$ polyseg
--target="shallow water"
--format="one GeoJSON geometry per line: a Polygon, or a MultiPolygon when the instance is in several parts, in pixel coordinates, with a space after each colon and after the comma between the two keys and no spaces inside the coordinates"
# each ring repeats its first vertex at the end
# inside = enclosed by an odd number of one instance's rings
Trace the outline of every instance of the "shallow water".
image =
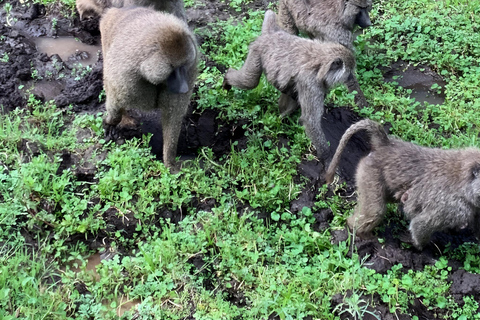
{"type": "Polygon", "coordinates": [[[98,61],[98,52],[102,47],[98,45],[88,45],[74,39],[74,37],[59,37],[55,38],[43,37],[39,37],[34,39],[35,43],[38,51],[43,52],[50,56],[54,54],[58,54],[63,61],[67,61],[69,57],[71,57],[77,53],[82,52],[86,52],[85,58],[78,59],[78,62],[84,66],[91,65],[98,61]]]}

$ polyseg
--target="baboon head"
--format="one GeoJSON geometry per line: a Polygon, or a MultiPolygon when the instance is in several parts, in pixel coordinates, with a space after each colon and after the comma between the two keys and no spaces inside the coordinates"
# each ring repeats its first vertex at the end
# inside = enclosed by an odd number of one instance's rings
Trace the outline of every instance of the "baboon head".
{"type": "Polygon", "coordinates": [[[337,58],[327,64],[320,69],[317,76],[318,79],[323,80],[324,85],[326,88],[330,88],[336,84],[345,82],[349,78],[351,74],[351,70],[347,70],[343,60],[341,58],[337,58]]]}
{"type": "Polygon", "coordinates": [[[353,73],[356,65],[354,56],[352,51],[336,43],[335,46],[331,47],[327,54],[324,58],[328,57],[330,56],[331,58],[326,60],[321,66],[317,74],[317,79],[323,84],[326,89],[330,88],[337,84],[345,83],[353,78],[353,73]]]}
{"type": "Polygon", "coordinates": [[[371,11],[372,7],[372,0],[346,0],[345,8],[345,12],[344,14],[348,17],[347,21],[351,21],[352,25],[350,26],[353,27],[354,23],[362,28],[366,28],[372,25],[369,15],[369,11],[371,11]]]}
{"type": "Polygon", "coordinates": [[[196,56],[195,41],[187,34],[181,30],[172,29],[165,37],[165,35],[151,46],[151,52],[149,57],[142,62],[140,67],[143,74],[149,82],[157,85],[165,81],[167,89],[173,93],[187,93],[190,89],[188,83],[188,76],[187,71],[192,65],[196,63],[196,56]]]}

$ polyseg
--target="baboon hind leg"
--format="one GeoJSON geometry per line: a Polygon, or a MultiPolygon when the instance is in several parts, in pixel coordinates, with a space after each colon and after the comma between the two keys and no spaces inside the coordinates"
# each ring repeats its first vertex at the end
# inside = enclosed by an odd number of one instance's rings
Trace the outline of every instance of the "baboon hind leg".
{"type": "Polygon", "coordinates": [[[348,80],[346,84],[349,91],[350,92],[356,91],[357,93],[355,96],[355,103],[358,107],[363,108],[368,106],[368,103],[360,87],[357,79],[355,75],[353,75],[353,77],[349,80],[348,80]]]}
{"type": "Polygon", "coordinates": [[[252,46],[251,47],[243,66],[238,70],[230,68],[225,75],[223,84],[223,88],[229,90],[233,86],[237,87],[241,89],[251,89],[256,88],[258,84],[263,71],[262,66],[261,55],[259,51],[256,47],[252,46]]]}
{"type": "Polygon", "coordinates": [[[386,187],[383,182],[381,171],[373,160],[368,156],[361,160],[357,168],[356,181],[358,197],[356,206],[353,215],[347,219],[347,223],[350,229],[362,236],[369,235],[374,228],[381,222],[386,211],[386,198],[387,192],[386,187]]]}

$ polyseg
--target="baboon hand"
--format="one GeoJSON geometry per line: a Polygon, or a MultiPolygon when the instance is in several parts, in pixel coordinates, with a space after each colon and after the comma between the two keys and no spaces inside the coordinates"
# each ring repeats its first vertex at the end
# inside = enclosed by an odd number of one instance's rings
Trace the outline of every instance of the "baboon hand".
{"type": "Polygon", "coordinates": [[[105,122],[105,120],[104,119],[103,124],[105,138],[105,142],[114,141],[118,140],[120,137],[120,133],[118,129],[117,130],[117,125],[112,125],[105,122]]]}
{"type": "Polygon", "coordinates": [[[225,76],[223,83],[222,84],[222,88],[228,91],[230,91],[232,87],[228,82],[228,81],[225,76]]]}

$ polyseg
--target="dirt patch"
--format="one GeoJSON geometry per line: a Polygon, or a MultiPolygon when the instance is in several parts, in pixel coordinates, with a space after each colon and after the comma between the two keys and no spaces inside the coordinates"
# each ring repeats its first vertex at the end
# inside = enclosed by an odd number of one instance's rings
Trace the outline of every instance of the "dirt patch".
{"type": "Polygon", "coordinates": [[[388,305],[382,302],[379,295],[368,296],[358,295],[359,302],[355,309],[355,305],[350,306],[348,302],[354,294],[350,291],[344,295],[338,294],[332,297],[331,303],[332,305],[332,310],[343,320],[355,319],[372,320],[382,319],[383,320],[411,320],[411,315],[415,315],[421,319],[437,320],[438,318],[431,312],[427,308],[419,299],[414,299],[412,304],[409,306],[408,314],[396,313],[394,314],[390,313],[388,305]]]}

